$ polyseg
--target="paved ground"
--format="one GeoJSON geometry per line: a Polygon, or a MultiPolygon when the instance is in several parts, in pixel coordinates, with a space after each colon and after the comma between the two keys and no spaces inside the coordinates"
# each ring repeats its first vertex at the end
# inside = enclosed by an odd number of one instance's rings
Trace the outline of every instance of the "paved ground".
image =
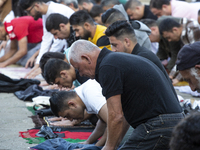
{"type": "Polygon", "coordinates": [[[33,114],[26,108],[24,101],[19,100],[12,94],[0,93],[0,150],[27,150],[29,146],[34,146],[33,144],[31,145],[25,142],[27,141],[19,136],[19,131],[26,131],[26,130],[34,127],[34,125],[32,122],[31,118],[27,118],[33,114]]]}
{"type": "MultiPolygon", "coordinates": [[[[20,137],[19,136],[19,131],[25,131],[34,127],[34,125],[31,119],[27,116],[31,116],[32,114],[31,112],[27,110],[25,103],[25,102],[22,101],[17,99],[13,94],[1,93],[0,94],[0,150],[27,150],[29,146],[33,146],[35,145],[26,143],[26,140],[20,137]]],[[[178,92],[176,92],[185,98],[186,99],[190,98],[195,99],[200,99],[200,98],[194,98],[187,94],[183,94],[178,92]]]]}

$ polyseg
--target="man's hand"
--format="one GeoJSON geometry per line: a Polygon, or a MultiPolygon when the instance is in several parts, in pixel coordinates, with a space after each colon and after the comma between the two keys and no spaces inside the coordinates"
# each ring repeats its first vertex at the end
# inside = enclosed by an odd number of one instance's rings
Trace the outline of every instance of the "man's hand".
{"type": "Polygon", "coordinates": [[[87,140],[83,142],[77,142],[80,144],[91,144],[87,142],[87,140]]]}
{"type": "Polygon", "coordinates": [[[118,145],[121,141],[127,130],[127,123],[124,117],[124,116],[121,103],[121,95],[116,95],[107,99],[108,116],[107,129],[107,140],[105,145],[104,150],[106,149],[111,150],[115,150],[118,146],[118,145]]]}
{"type": "Polygon", "coordinates": [[[33,54],[31,58],[29,58],[25,66],[25,68],[32,67],[34,66],[36,59],[37,55],[38,57],[39,51],[40,50],[37,51],[33,54]]]}
{"type": "Polygon", "coordinates": [[[58,89],[61,91],[69,91],[73,89],[69,88],[62,87],[58,89]]]}
{"type": "Polygon", "coordinates": [[[0,64],[0,68],[3,68],[7,66],[8,65],[4,62],[3,62],[1,63],[0,64]]]}
{"type": "Polygon", "coordinates": [[[178,82],[179,84],[179,80],[175,78],[175,79],[172,80],[172,84],[175,86],[178,82]]]}
{"type": "Polygon", "coordinates": [[[35,57],[33,56],[29,58],[25,66],[25,68],[32,67],[34,66],[35,61],[35,57]]]}
{"type": "Polygon", "coordinates": [[[49,118],[48,121],[60,121],[64,119],[67,120],[65,118],[61,117],[56,117],[52,118],[49,118]]]}
{"type": "Polygon", "coordinates": [[[41,67],[40,69],[39,64],[35,64],[34,68],[32,68],[32,69],[29,73],[28,72],[24,78],[26,78],[30,79],[34,78],[38,75],[41,74],[41,67]]]}
{"type": "Polygon", "coordinates": [[[76,124],[76,120],[71,121],[65,118],[60,117],[58,118],[51,118],[47,120],[52,121],[56,121],[58,122],[54,122],[50,123],[50,125],[57,126],[67,127],[68,126],[74,126],[76,124]]]}

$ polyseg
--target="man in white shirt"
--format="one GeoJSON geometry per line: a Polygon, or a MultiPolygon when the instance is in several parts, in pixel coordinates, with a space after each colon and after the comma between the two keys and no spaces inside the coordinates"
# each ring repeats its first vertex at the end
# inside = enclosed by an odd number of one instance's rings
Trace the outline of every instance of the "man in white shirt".
{"type": "Polygon", "coordinates": [[[43,22],[43,32],[44,32],[43,36],[40,51],[39,49],[38,53],[34,54],[32,58],[27,62],[26,67],[27,67],[30,65],[32,65],[36,57],[37,57],[36,62],[34,68],[24,77],[29,78],[33,78],[37,75],[41,73],[41,69],[39,67],[39,62],[43,54],[49,50],[53,52],[60,51],[66,46],[66,41],[64,40],[54,39],[53,35],[49,32],[47,32],[45,22],[46,24],[46,19],[50,14],[55,13],[59,13],[69,18],[74,12],[72,9],[67,6],[60,4],[52,2],[45,3],[41,0],[20,0],[19,3],[20,6],[25,10],[26,10],[27,14],[33,16],[35,20],[36,20],[42,16],[43,22]]]}
{"type": "Polygon", "coordinates": [[[73,119],[78,119],[83,120],[85,112],[84,114],[85,109],[88,114],[96,114],[99,118],[97,125],[93,132],[90,136],[84,143],[85,144],[91,144],[93,143],[102,136],[102,138],[94,145],[99,146],[103,146],[105,143],[106,138],[106,134],[105,130],[107,122],[107,106],[105,97],[102,94],[102,89],[99,83],[98,83],[94,80],[89,79],[89,80],[85,82],[85,83],[74,89],[74,91],[61,91],[54,93],[50,99],[50,103],[51,109],[54,114],[54,115],[69,119],[71,121],[75,120],[73,119]],[[103,136],[101,134],[105,133],[103,136]]]}

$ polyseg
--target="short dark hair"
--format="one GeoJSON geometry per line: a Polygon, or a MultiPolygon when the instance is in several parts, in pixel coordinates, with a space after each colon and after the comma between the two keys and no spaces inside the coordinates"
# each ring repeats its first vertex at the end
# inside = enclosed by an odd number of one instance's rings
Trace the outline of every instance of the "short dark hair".
{"type": "Polygon", "coordinates": [[[106,24],[111,24],[117,21],[118,20],[126,20],[126,18],[122,12],[114,8],[111,8],[109,9],[102,14],[101,18],[103,23],[106,24]]]}
{"type": "Polygon", "coordinates": [[[125,10],[132,8],[132,9],[136,7],[137,6],[141,6],[142,4],[140,1],[136,0],[129,0],[125,5],[125,7],[124,5],[125,10]]]}
{"type": "Polygon", "coordinates": [[[80,10],[76,12],[71,15],[70,20],[70,25],[80,25],[80,26],[84,25],[85,22],[87,22],[93,25],[94,25],[93,19],[91,17],[87,12],[83,10],[80,10]]]}
{"type": "Polygon", "coordinates": [[[140,22],[144,23],[146,25],[150,28],[154,26],[158,26],[156,20],[147,18],[148,19],[141,19],[140,22]]]}
{"type": "Polygon", "coordinates": [[[200,8],[198,11],[198,15],[200,16],[200,8]]]}
{"type": "Polygon", "coordinates": [[[90,11],[89,13],[92,18],[94,18],[98,16],[100,16],[100,14],[104,12],[101,6],[99,5],[94,5],[90,11]]]}
{"type": "Polygon", "coordinates": [[[65,54],[58,52],[48,52],[44,53],[40,60],[39,64],[42,71],[42,75],[43,75],[44,69],[44,67],[47,61],[51,58],[55,58],[63,60],[65,59],[65,54]]]}
{"type": "Polygon", "coordinates": [[[119,1],[120,0],[101,0],[101,5],[102,7],[106,6],[110,6],[118,4],[120,4],[119,1]]]}
{"type": "Polygon", "coordinates": [[[43,72],[43,76],[47,83],[52,85],[53,84],[55,83],[55,79],[59,77],[60,77],[60,72],[63,70],[69,70],[70,68],[70,64],[69,64],[66,62],[60,59],[50,58],[46,63],[44,66],[43,72]]]}
{"type": "Polygon", "coordinates": [[[32,4],[36,2],[41,3],[43,2],[46,3],[50,1],[56,2],[56,0],[19,0],[18,5],[24,10],[30,7],[31,5],[32,7],[32,4]]]}
{"type": "Polygon", "coordinates": [[[19,0],[19,3],[18,3],[21,8],[25,10],[31,6],[32,6],[32,4],[36,2],[40,2],[40,3],[44,1],[42,0],[19,0]]]}
{"type": "Polygon", "coordinates": [[[177,124],[173,130],[172,135],[170,142],[170,150],[199,150],[200,148],[200,112],[192,112],[194,113],[190,114],[183,119],[177,124]]]}
{"type": "Polygon", "coordinates": [[[56,30],[60,30],[60,26],[58,26],[62,23],[67,24],[69,21],[69,19],[65,16],[61,14],[57,13],[52,13],[54,14],[51,14],[47,17],[46,22],[46,28],[49,33],[52,29],[56,30]]]}
{"type": "Polygon", "coordinates": [[[162,9],[162,7],[165,3],[165,5],[170,5],[170,1],[172,0],[151,0],[150,3],[150,8],[162,9]]]}
{"type": "Polygon", "coordinates": [[[54,115],[58,117],[59,117],[58,113],[61,112],[65,111],[64,110],[69,108],[67,102],[71,99],[76,97],[77,95],[75,91],[71,90],[72,91],[60,91],[52,93],[50,100],[49,98],[51,110],[54,115]]]}
{"type": "Polygon", "coordinates": [[[78,0],[78,4],[81,5],[85,2],[86,3],[92,3],[91,0],[78,0]]]}
{"type": "Polygon", "coordinates": [[[117,21],[115,22],[108,27],[105,32],[105,33],[108,37],[113,36],[117,38],[119,38],[123,36],[125,36],[131,38],[132,41],[137,42],[135,35],[134,29],[133,28],[130,23],[129,23],[126,21],[117,21]]]}
{"type": "Polygon", "coordinates": [[[180,24],[176,21],[170,18],[166,18],[168,19],[164,19],[164,20],[160,22],[159,29],[161,36],[164,31],[170,32],[168,31],[172,31],[172,28],[175,27],[179,27],[182,25],[180,24]]]}

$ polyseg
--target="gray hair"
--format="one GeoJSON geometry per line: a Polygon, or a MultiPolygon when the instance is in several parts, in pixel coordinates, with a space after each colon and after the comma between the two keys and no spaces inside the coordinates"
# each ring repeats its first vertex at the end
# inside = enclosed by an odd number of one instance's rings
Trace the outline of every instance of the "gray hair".
{"type": "Polygon", "coordinates": [[[101,0],[101,5],[102,7],[115,5],[117,4],[121,4],[119,2],[119,0],[101,0]]]}
{"type": "Polygon", "coordinates": [[[62,3],[69,4],[73,2],[76,2],[78,5],[78,1],[76,0],[58,0],[59,3],[64,2],[62,3]]]}
{"type": "MultiPolygon", "coordinates": [[[[190,68],[190,74],[196,78],[198,82],[198,86],[200,89],[200,77],[197,72],[197,69],[195,67],[191,67],[193,68],[190,68]]],[[[198,93],[200,93],[200,90],[197,90],[198,93]]]]}
{"type": "Polygon", "coordinates": [[[59,0],[59,3],[63,2],[65,5],[71,5],[69,4],[73,3],[75,8],[78,8],[78,1],[76,0],[59,0]]]}
{"type": "Polygon", "coordinates": [[[191,75],[195,76],[195,78],[199,77],[198,72],[197,74],[197,69],[195,67],[191,67],[193,68],[190,68],[190,71],[191,75]]]}
{"type": "Polygon", "coordinates": [[[125,4],[124,8],[125,6],[125,10],[130,9],[128,8],[133,9],[134,9],[138,6],[141,6],[143,4],[138,0],[130,0],[125,4]]]}
{"type": "Polygon", "coordinates": [[[83,54],[87,54],[92,52],[98,50],[100,51],[101,49],[97,46],[91,42],[86,40],[81,39],[73,43],[70,49],[69,54],[69,60],[71,60],[71,59],[75,62],[80,62],[81,58],[81,57],[83,54]]]}

